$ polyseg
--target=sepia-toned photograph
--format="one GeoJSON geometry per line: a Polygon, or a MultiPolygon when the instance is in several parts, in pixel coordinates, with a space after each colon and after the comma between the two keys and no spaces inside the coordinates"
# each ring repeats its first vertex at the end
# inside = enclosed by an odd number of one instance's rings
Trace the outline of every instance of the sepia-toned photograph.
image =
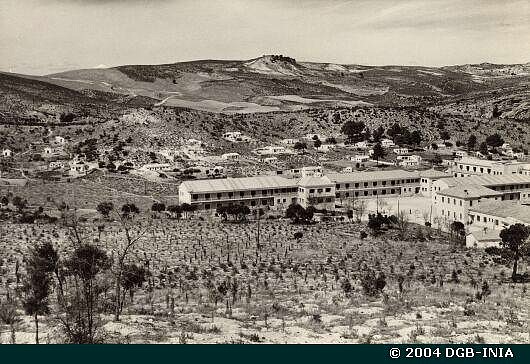
{"type": "MultiPolygon", "coordinates": [[[[530,0],[0,0],[0,344],[505,344],[530,344],[530,0]]],[[[489,356],[510,357],[503,348],[489,356]]]]}

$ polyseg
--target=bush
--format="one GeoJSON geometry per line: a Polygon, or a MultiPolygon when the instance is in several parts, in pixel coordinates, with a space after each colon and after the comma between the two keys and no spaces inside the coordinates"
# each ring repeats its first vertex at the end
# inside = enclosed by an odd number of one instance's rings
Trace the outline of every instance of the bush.
{"type": "Polygon", "coordinates": [[[373,270],[369,270],[361,276],[361,285],[363,288],[363,292],[368,296],[378,296],[382,291],[386,285],[386,279],[384,273],[380,272],[377,275],[373,270]]]}

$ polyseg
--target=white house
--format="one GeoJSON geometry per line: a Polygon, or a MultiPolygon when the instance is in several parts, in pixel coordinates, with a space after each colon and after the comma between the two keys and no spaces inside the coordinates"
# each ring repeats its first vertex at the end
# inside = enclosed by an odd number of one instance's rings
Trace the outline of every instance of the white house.
{"type": "Polygon", "coordinates": [[[152,164],[147,164],[143,165],[140,169],[146,171],[160,172],[161,171],[169,171],[172,169],[172,165],[168,163],[150,163],[152,164]]]}
{"type": "Polygon", "coordinates": [[[75,177],[85,176],[86,175],[95,168],[95,166],[91,164],[84,162],[76,160],[72,160],[74,161],[70,162],[70,166],[69,175],[75,177]]]}
{"type": "Polygon", "coordinates": [[[66,168],[66,164],[67,165],[65,161],[53,161],[49,163],[49,169],[52,170],[58,169],[62,169],[66,168]]]}
{"type": "Polygon", "coordinates": [[[227,132],[223,134],[223,138],[231,142],[248,142],[252,139],[251,138],[245,135],[244,135],[240,132],[227,132]]]}
{"type": "Polygon", "coordinates": [[[263,162],[270,164],[274,164],[278,162],[278,159],[275,157],[268,157],[263,159],[263,162]]]}
{"type": "Polygon", "coordinates": [[[387,148],[389,148],[395,146],[395,143],[390,139],[382,139],[380,142],[382,147],[387,148]]]}
{"type": "Polygon", "coordinates": [[[62,146],[48,146],[44,148],[44,157],[49,157],[61,154],[65,151],[64,150],[62,146]]]}
{"type": "Polygon", "coordinates": [[[2,155],[4,158],[8,158],[12,156],[12,152],[11,150],[6,148],[2,150],[2,155]]]}
{"type": "Polygon", "coordinates": [[[285,147],[279,146],[265,146],[267,147],[258,148],[254,150],[254,154],[255,153],[259,155],[273,155],[288,154],[289,152],[285,147]]]}
{"type": "Polygon", "coordinates": [[[291,138],[281,139],[280,143],[284,145],[294,145],[300,141],[299,139],[291,138]]]}
{"type": "Polygon", "coordinates": [[[466,235],[466,247],[471,248],[475,248],[484,249],[490,247],[499,247],[501,240],[500,235],[498,230],[488,230],[484,231],[482,230],[470,232],[466,235]]]}
{"type": "Polygon", "coordinates": [[[328,152],[336,148],[336,145],[334,144],[321,144],[317,149],[318,151],[323,152],[328,152]]]}
{"type": "Polygon", "coordinates": [[[393,152],[398,155],[404,155],[409,153],[409,149],[404,147],[398,147],[393,149],[393,152]]]}
{"type": "Polygon", "coordinates": [[[228,161],[234,161],[239,160],[241,154],[233,152],[235,153],[226,153],[221,155],[221,158],[228,161]]]}
{"type": "Polygon", "coordinates": [[[327,138],[327,136],[319,134],[314,133],[310,133],[305,136],[305,139],[310,140],[315,140],[320,139],[318,140],[325,141],[327,138]]]}
{"type": "Polygon", "coordinates": [[[370,156],[366,155],[355,155],[350,158],[352,162],[361,163],[362,163],[366,162],[370,160],[370,156]]]}
{"type": "Polygon", "coordinates": [[[361,141],[354,144],[355,147],[360,149],[364,149],[368,148],[368,143],[365,141],[361,141]]]}
{"type": "Polygon", "coordinates": [[[454,153],[456,157],[463,158],[463,157],[467,157],[468,155],[466,151],[461,151],[459,150],[454,153]]]}
{"type": "Polygon", "coordinates": [[[64,137],[60,136],[55,136],[53,142],[56,144],[61,145],[65,145],[66,143],[66,141],[64,137]]]}
{"type": "Polygon", "coordinates": [[[317,176],[321,176],[323,172],[323,170],[321,166],[305,166],[300,169],[300,173],[301,177],[308,177],[317,176]]]}
{"type": "Polygon", "coordinates": [[[398,161],[398,165],[405,167],[416,167],[420,165],[422,159],[421,156],[417,155],[398,155],[397,158],[398,161]]]}

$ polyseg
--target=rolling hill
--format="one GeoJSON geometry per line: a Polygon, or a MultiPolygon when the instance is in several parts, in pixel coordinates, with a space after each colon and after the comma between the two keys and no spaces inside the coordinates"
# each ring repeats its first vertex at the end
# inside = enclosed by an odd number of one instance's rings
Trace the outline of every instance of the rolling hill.
{"type": "MultiPolygon", "coordinates": [[[[362,120],[370,127],[398,122],[420,129],[432,139],[437,137],[439,120],[444,120],[454,137],[463,140],[473,131],[481,138],[496,130],[517,145],[528,148],[530,123],[530,65],[496,65],[488,64],[439,67],[342,65],[330,63],[299,62],[291,57],[268,55],[245,61],[229,61],[207,60],[158,65],[126,65],[113,68],[76,70],[45,76],[34,76],[0,73],[0,121],[5,124],[62,124],[61,115],[70,114],[74,124],[98,124],[113,120],[139,109],[149,110],[150,117],[160,121],[156,127],[160,127],[166,120],[186,120],[187,126],[211,131],[210,137],[222,130],[242,130],[261,140],[272,140],[277,137],[292,136],[292,132],[338,132],[340,126],[330,122],[336,113],[342,114],[341,122],[353,117],[362,120]]],[[[170,132],[179,132],[177,124],[169,127],[170,132]]]]}

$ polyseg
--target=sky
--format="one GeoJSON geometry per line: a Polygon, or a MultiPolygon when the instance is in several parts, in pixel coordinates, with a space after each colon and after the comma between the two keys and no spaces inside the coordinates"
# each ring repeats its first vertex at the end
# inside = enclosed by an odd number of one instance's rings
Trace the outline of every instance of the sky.
{"type": "Polygon", "coordinates": [[[395,64],[436,66],[484,62],[501,63],[530,63],[530,0],[0,0],[0,71],[40,75],[81,68],[108,67],[127,64],[154,64],[203,59],[251,59],[266,54],[283,54],[299,60],[348,64],[385,65],[395,64]]]}

